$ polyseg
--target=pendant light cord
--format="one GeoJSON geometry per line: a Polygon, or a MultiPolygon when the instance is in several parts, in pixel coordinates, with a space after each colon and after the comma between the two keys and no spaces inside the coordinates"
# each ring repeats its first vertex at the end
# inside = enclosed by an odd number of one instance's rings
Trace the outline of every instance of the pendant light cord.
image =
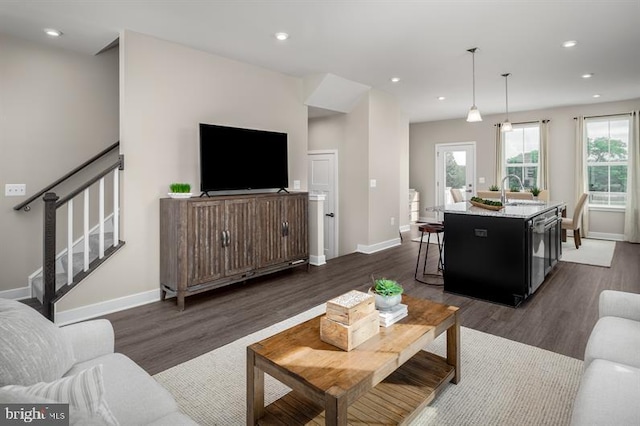
{"type": "Polygon", "coordinates": [[[506,108],[506,117],[508,121],[508,82],[508,75],[510,74],[506,74],[505,77],[505,90],[506,108]]]}
{"type": "Polygon", "coordinates": [[[477,105],[475,103],[475,48],[471,50],[472,54],[472,75],[473,79],[472,83],[473,91],[473,106],[477,105]]]}

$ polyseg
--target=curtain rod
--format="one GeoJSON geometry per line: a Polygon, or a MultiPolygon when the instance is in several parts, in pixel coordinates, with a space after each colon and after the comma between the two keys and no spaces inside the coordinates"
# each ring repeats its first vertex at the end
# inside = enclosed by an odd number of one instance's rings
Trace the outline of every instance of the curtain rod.
{"type": "MultiPolygon", "coordinates": [[[[547,123],[551,121],[550,119],[542,119],[544,120],[540,120],[521,122],[513,122],[512,125],[533,124],[541,122],[546,123],[547,123]]],[[[494,126],[500,126],[503,124],[501,123],[497,123],[499,124],[494,124],[494,126]]]]}
{"type": "MultiPolygon", "coordinates": [[[[603,115],[591,116],[586,116],[582,117],[585,119],[592,118],[600,118],[611,117],[628,115],[632,115],[635,113],[633,112],[627,112],[627,113],[607,114],[603,115]]],[[[578,117],[574,117],[574,121],[576,119],[578,119],[578,117]]]]}

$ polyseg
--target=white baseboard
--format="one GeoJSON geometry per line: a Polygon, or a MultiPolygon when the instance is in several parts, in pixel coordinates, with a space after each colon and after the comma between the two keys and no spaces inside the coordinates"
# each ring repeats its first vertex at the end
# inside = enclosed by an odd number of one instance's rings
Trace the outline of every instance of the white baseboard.
{"type": "Polygon", "coordinates": [[[314,266],[318,266],[325,265],[326,263],[326,257],[327,256],[323,255],[318,256],[310,255],[309,258],[309,263],[314,266]]]}
{"type": "Polygon", "coordinates": [[[97,317],[142,305],[158,301],[160,300],[160,288],[157,289],[122,297],[60,312],[56,312],[55,319],[55,323],[59,325],[64,325],[97,317]]]}
{"type": "MultiPolygon", "coordinates": [[[[622,234],[605,233],[597,232],[589,232],[588,238],[595,239],[609,240],[616,241],[624,241],[624,235],[622,234]]],[[[570,236],[573,234],[570,232],[568,232],[568,236],[570,236]]]]}
{"type": "Polygon", "coordinates": [[[403,232],[409,232],[411,230],[411,226],[409,224],[407,225],[400,226],[399,230],[400,230],[401,234],[403,232]]]}
{"type": "Polygon", "coordinates": [[[395,238],[390,240],[378,243],[371,245],[367,245],[357,244],[356,252],[367,254],[371,254],[380,251],[393,247],[401,245],[401,241],[400,238],[395,238]]]}
{"type": "Polygon", "coordinates": [[[0,298],[18,300],[27,299],[32,297],[30,288],[28,287],[24,287],[13,289],[0,291],[0,298]]]}

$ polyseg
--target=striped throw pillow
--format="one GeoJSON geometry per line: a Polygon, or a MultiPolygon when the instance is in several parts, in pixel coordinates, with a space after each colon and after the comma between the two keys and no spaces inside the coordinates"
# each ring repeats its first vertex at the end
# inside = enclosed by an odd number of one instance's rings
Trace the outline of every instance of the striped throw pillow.
{"type": "Polygon", "coordinates": [[[102,373],[102,365],[98,365],[84,370],[73,376],[67,377],[48,383],[42,382],[29,386],[10,385],[0,388],[2,390],[13,391],[17,391],[27,395],[40,397],[62,403],[68,403],[72,407],[78,410],[87,412],[93,415],[100,417],[107,425],[118,426],[119,422],[111,412],[104,397],[105,392],[102,373]]]}

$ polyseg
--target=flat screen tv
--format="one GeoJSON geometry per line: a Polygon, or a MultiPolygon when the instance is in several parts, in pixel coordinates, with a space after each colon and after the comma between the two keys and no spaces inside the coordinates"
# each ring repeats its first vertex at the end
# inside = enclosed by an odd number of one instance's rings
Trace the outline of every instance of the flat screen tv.
{"type": "Polygon", "coordinates": [[[206,124],[200,123],[200,188],[203,193],[211,191],[283,188],[288,187],[288,173],[287,134],[283,133],[206,124]]]}

